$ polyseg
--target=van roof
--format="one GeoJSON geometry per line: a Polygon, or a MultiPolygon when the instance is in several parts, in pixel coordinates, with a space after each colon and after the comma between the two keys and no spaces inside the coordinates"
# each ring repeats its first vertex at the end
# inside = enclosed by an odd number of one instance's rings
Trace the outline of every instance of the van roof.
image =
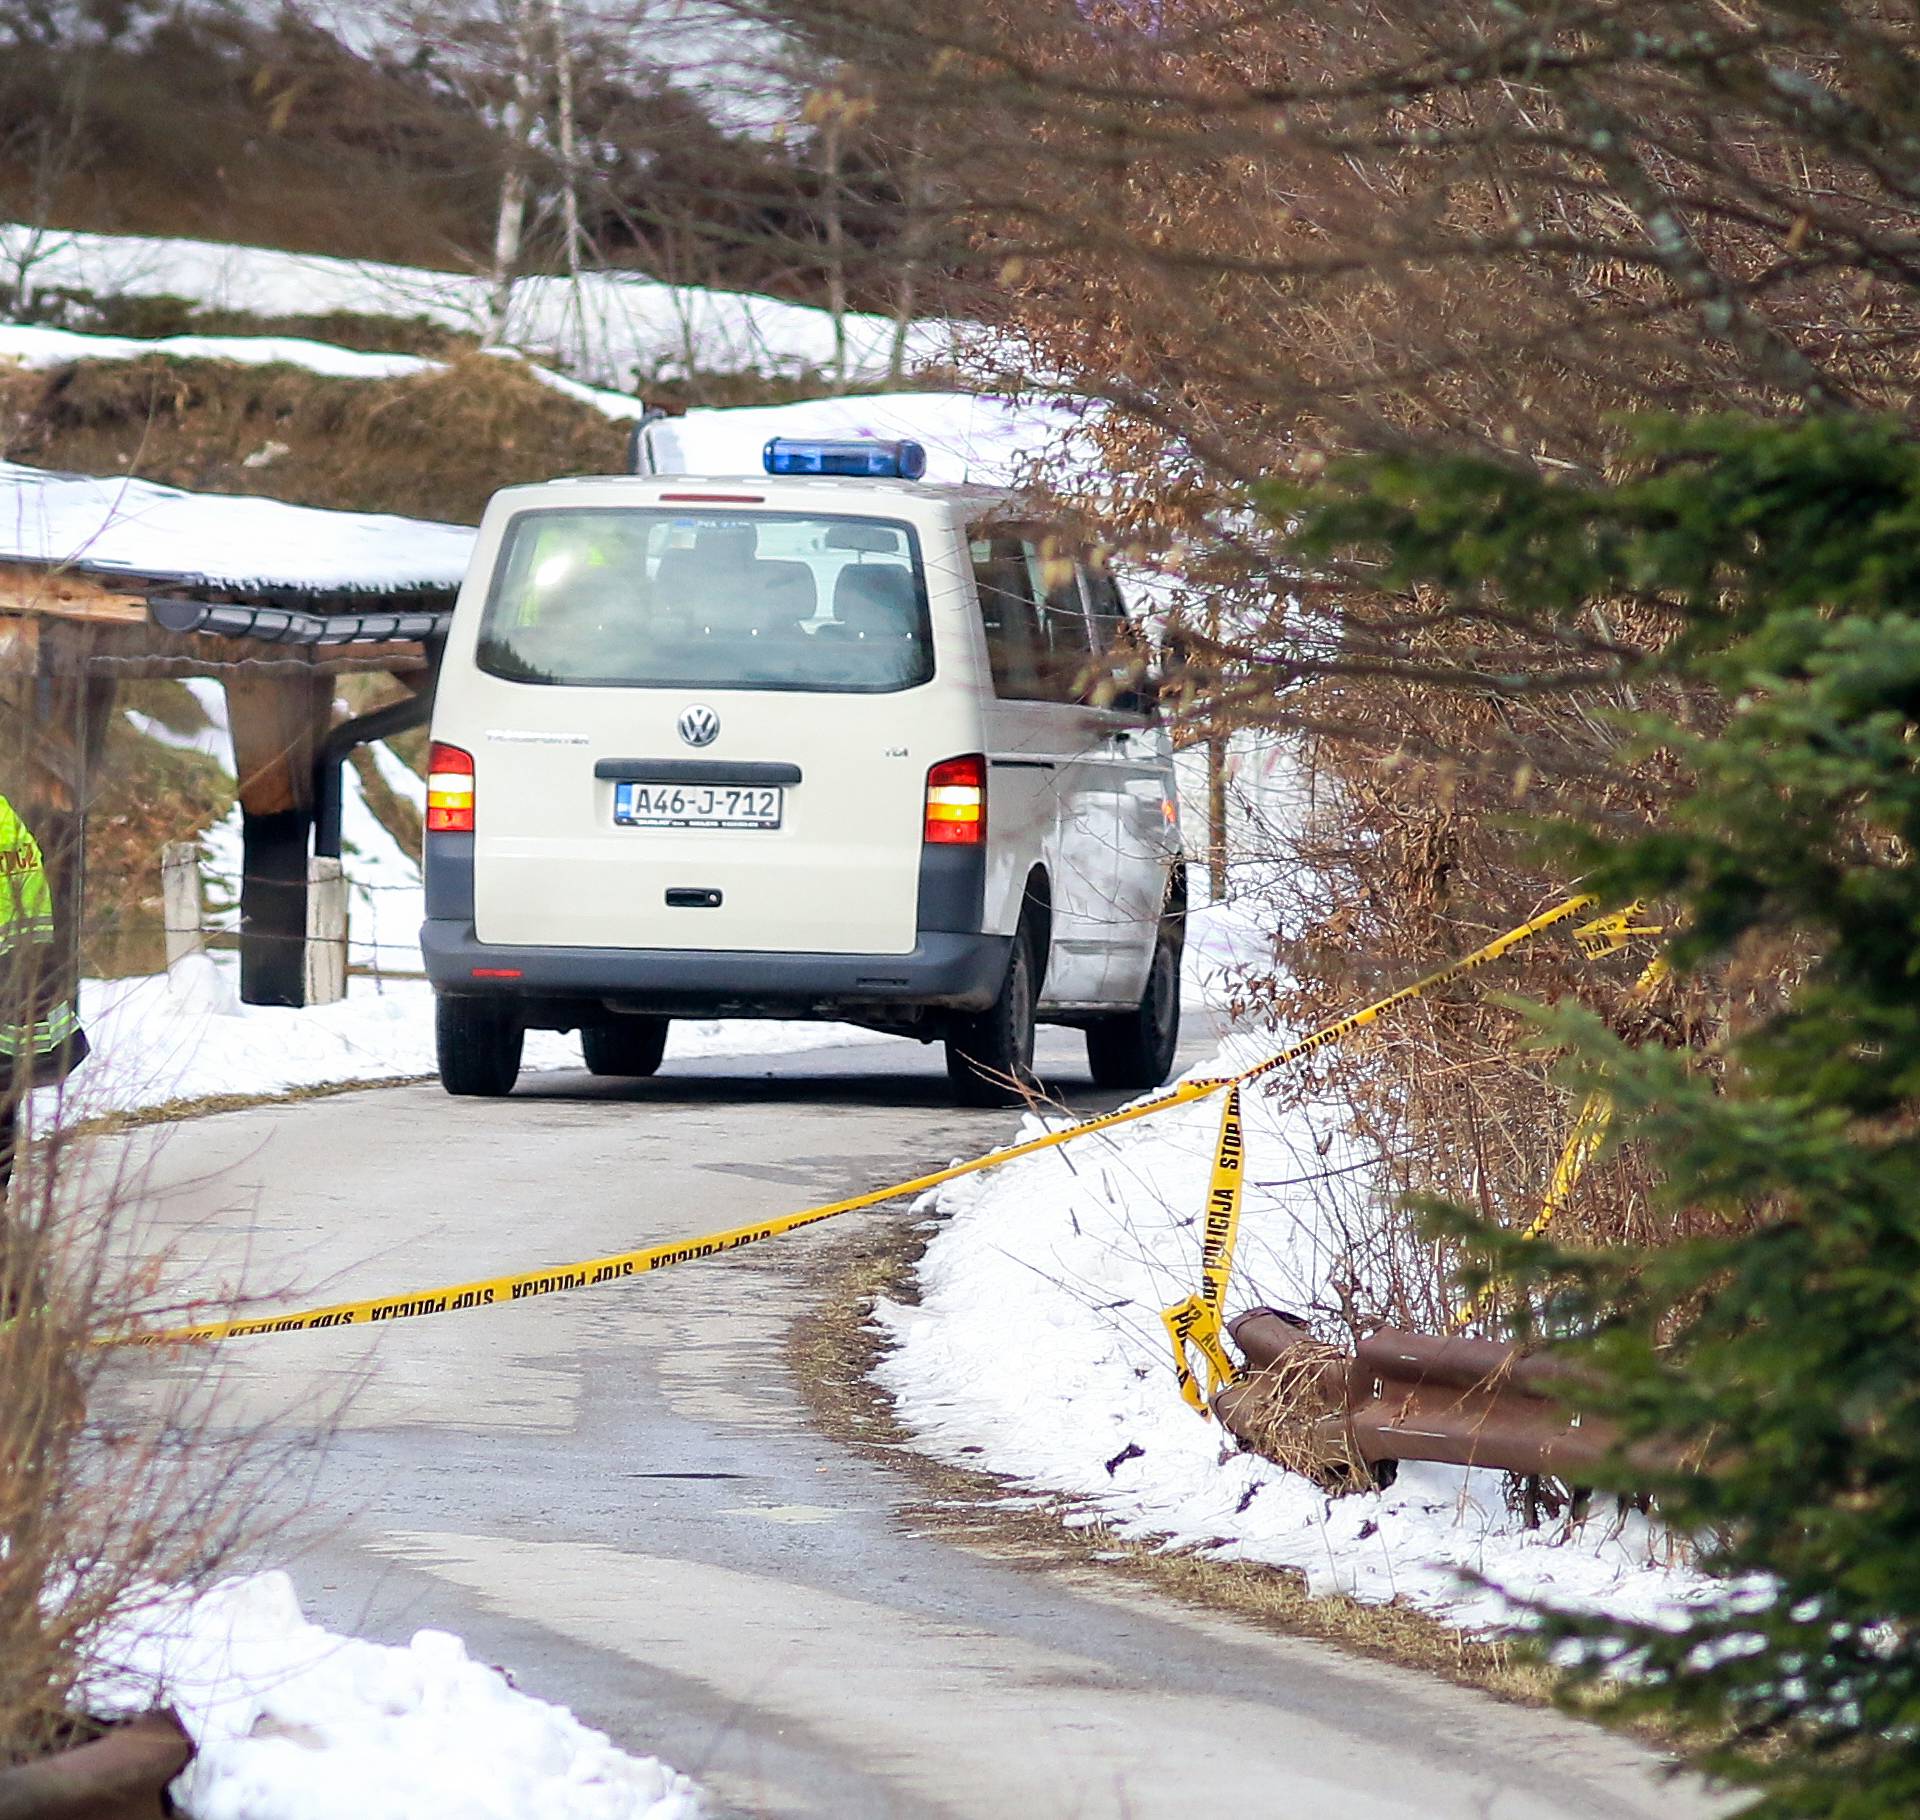
{"type": "Polygon", "coordinates": [[[981,485],[834,476],[769,476],[765,472],[747,475],[656,474],[578,475],[503,489],[503,495],[516,503],[531,503],[534,497],[549,490],[577,487],[617,488],[647,499],[712,487],[751,492],[757,502],[796,498],[818,499],[823,495],[838,497],[851,506],[862,496],[950,504],[970,513],[1000,510],[1021,505],[1024,495],[1013,489],[981,485]]]}

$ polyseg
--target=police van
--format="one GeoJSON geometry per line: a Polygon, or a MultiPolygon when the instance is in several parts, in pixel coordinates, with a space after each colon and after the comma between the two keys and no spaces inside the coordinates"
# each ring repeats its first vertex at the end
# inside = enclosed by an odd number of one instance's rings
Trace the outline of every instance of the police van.
{"type": "Polygon", "coordinates": [[[617,477],[573,479],[504,490],[489,505],[451,625],[432,714],[422,949],[436,996],[439,1077],[454,1095],[505,1095],[516,1081],[526,1029],[578,1030],[595,1074],[642,1077],[657,1070],[672,1017],[836,1019],[944,1044],[954,1091],[967,1104],[1003,1103],[1031,1086],[1035,1021],[1081,1027],[1096,1082],[1139,1089],[1165,1080],[1176,1048],[1185,886],[1170,747],[1145,698],[1115,685],[1130,640],[1120,594],[1105,567],[1005,491],[927,484],[918,444],[775,442],[752,478],[617,477]]]}

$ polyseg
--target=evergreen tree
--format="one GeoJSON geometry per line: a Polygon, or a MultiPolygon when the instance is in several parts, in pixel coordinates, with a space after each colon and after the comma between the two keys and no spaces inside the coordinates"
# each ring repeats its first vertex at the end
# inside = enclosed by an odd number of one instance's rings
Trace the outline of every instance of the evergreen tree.
{"type": "Polygon", "coordinates": [[[1581,1087],[1603,1079],[1618,1108],[1616,1133],[1645,1147],[1693,1236],[1660,1248],[1583,1251],[1522,1243],[1460,1209],[1435,1214],[1489,1273],[1527,1286],[1526,1301],[1572,1315],[1598,1386],[1588,1404],[1619,1417],[1639,1464],[1614,1469],[1613,1489],[1648,1490],[1724,1591],[1671,1625],[1545,1617],[1548,1641],[1579,1644],[1574,1684],[1619,1717],[1651,1711],[1699,1729],[1705,1766],[1762,1790],[1757,1815],[1858,1817],[1920,1814],[1920,869],[1920,450],[1892,423],[1835,416],[1787,423],[1722,418],[1642,428],[1624,478],[1604,488],[1558,483],[1498,463],[1368,461],[1337,472],[1325,487],[1268,498],[1309,563],[1360,551],[1387,587],[1428,585],[1570,627],[1597,602],[1659,599],[1677,626],[1659,667],[1723,706],[1711,733],[1643,717],[1625,731],[1627,750],[1674,764],[1681,782],[1663,825],[1634,836],[1561,826],[1551,834],[1593,888],[1617,903],[1644,897],[1668,913],[1668,956],[1680,970],[1715,968],[1742,946],[1784,956],[1774,1007],[1700,1051],[1628,1048],[1581,1014],[1541,1014],[1581,1087]]]}

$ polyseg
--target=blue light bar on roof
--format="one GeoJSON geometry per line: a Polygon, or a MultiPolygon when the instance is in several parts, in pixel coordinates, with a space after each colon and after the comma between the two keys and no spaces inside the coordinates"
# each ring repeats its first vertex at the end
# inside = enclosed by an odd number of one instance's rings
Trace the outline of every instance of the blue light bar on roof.
{"type": "Polygon", "coordinates": [[[766,443],[763,456],[765,470],[771,475],[805,475],[918,480],[926,473],[926,455],[922,444],[912,440],[822,440],[774,437],[766,443]]]}

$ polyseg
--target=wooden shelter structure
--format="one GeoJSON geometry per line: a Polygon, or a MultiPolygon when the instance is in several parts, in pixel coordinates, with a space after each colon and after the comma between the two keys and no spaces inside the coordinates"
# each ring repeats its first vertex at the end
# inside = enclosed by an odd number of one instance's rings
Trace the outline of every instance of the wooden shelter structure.
{"type": "Polygon", "coordinates": [[[214,678],[227,700],[245,844],[240,909],[241,999],[251,1004],[302,1005],[310,859],[340,853],[340,769],[350,747],[426,721],[441,641],[474,534],[463,526],[294,506],[271,500],[188,493],[137,481],[70,476],[0,462],[0,696],[12,724],[5,762],[23,769],[6,783],[46,846],[56,897],[76,938],[62,965],[77,971],[85,821],[121,679],[160,676],[214,678]],[[336,677],[367,670],[392,675],[407,692],[395,703],[352,721],[336,716],[336,677]]]}

